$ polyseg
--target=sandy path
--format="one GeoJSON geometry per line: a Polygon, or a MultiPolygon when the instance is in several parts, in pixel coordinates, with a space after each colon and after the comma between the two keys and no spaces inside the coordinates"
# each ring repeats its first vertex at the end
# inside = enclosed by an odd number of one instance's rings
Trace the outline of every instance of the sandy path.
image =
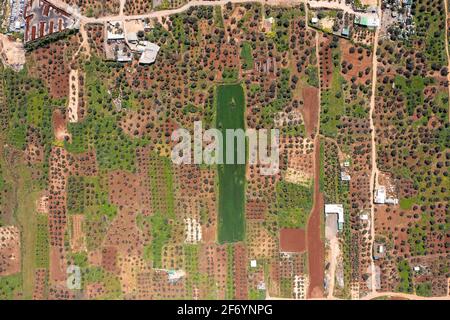
{"type": "MultiPolygon", "coordinates": [[[[314,195],[313,206],[307,226],[307,239],[308,257],[310,284],[308,290],[308,298],[319,298],[323,297],[324,265],[324,244],[321,237],[321,219],[324,203],[323,195],[320,191],[319,180],[320,182],[320,139],[319,135],[320,127],[320,69],[319,71],[319,89],[318,93],[319,105],[317,124],[317,131],[314,143],[314,195]]],[[[318,68],[320,68],[319,61],[319,35],[317,32],[315,38],[318,68]]]]}
{"type": "MultiPolygon", "coordinates": [[[[375,265],[372,252],[373,252],[373,248],[375,236],[375,228],[374,213],[375,209],[374,200],[374,190],[377,186],[377,181],[378,173],[377,162],[376,141],[375,137],[376,133],[373,118],[374,118],[375,106],[376,88],[377,90],[377,67],[378,63],[376,54],[378,47],[379,31],[378,27],[375,32],[373,49],[372,66],[372,88],[370,104],[370,118],[371,140],[371,160],[372,165],[370,185],[371,216],[370,230],[371,238],[370,250],[371,264],[371,287],[372,293],[376,292],[376,278],[375,265]]],[[[378,12],[380,19],[382,14],[380,5],[378,5],[378,12]]]]}
{"type": "Polygon", "coordinates": [[[120,0],[120,4],[119,15],[122,15],[120,16],[124,15],[124,8],[126,1],[127,0],[120,0]]]}
{"type": "MultiPolygon", "coordinates": [[[[192,1],[178,8],[174,9],[155,11],[138,15],[126,15],[122,13],[118,15],[95,18],[89,18],[79,13],[75,8],[68,5],[60,0],[48,0],[51,4],[64,10],[76,17],[83,23],[100,23],[112,20],[118,21],[138,19],[149,18],[158,18],[174,14],[183,12],[192,7],[199,6],[209,6],[224,5],[228,3],[244,3],[249,2],[273,5],[292,5],[304,3],[304,0],[251,0],[247,1],[243,0],[222,0],[212,1],[202,0],[192,1]]],[[[124,0],[120,1],[124,3],[124,0]]]]}
{"type": "Polygon", "coordinates": [[[341,2],[334,1],[328,2],[330,1],[307,1],[310,7],[313,8],[324,8],[342,10],[345,12],[349,13],[356,14],[352,7],[351,6],[346,4],[345,0],[339,1],[341,2]]]}
{"type": "Polygon", "coordinates": [[[333,298],[334,289],[335,285],[335,276],[337,260],[339,255],[339,241],[337,237],[335,235],[330,241],[330,282],[328,288],[328,296],[326,296],[330,299],[333,298]]]}
{"type": "Polygon", "coordinates": [[[69,88],[70,92],[69,96],[68,115],[68,119],[70,123],[74,123],[78,122],[78,118],[79,92],[79,73],[78,69],[74,69],[70,71],[69,78],[69,88]]]}

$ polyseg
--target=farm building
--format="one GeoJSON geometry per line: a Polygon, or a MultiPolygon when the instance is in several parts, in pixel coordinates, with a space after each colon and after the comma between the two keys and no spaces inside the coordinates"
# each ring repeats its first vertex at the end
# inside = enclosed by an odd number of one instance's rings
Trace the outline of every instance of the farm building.
{"type": "Polygon", "coordinates": [[[341,204],[325,204],[325,213],[326,215],[335,214],[337,215],[338,227],[339,230],[342,230],[344,222],[344,212],[343,205],[341,204]]]}
{"type": "Polygon", "coordinates": [[[385,245],[381,243],[376,242],[374,243],[373,252],[373,258],[376,260],[383,258],[386,256],[386,250],[385,245]]]}
{"type": "Polygon", "coordinates": [[[155,44],[150,42],[145,41],[144,40],[143,45],[137,45],[138,51],[142,52],[142,54],[139,60],[140,65],[141,64],[150,64],[155,62],[158,53],[160,48],[159,46],[155,44]]]}
{"type": "Polygon", "coordinates": [[[377,204],[391,204],[395,205],[398,204],[398,199],[390,197],[387,196],[386,189],[384,186],[380,186],[379,188],[375,189],[374,194],[374,203],[377,204]]]}
{"type": "Polygon", "coordinates": [[[366,15],[368,16],[363,15],[361,16],[355,16],[354,23],[365,27],[372,28],[376,28],[380,26],[380,20],[378,16],[376,15],[366,15]]]}
{"type": "Polygon", "coordinates": [[[342,30],[341,34],[343,37],[347,37],[347,39],[350,35],[350,31],[349,27],[344,27],[342,30]]]}

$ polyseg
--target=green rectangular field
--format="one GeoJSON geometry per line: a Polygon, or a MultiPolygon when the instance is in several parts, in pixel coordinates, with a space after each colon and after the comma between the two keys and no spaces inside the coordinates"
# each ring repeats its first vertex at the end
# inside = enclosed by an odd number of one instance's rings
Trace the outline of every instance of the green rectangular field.
{"type": "MultiPolygon", "coordinates": [[[[219,190],[219,210],[218,239],[219,243],[225,243],[243,241],[245,237],[245,178],[246,164],[223,164],[218,166],[219,190]]],[[[216,90],[216,109],[217,107],[216,120],[217,128],[221,130],[224,138],[226,137],[225,132],[226,129],[245,129],[244,117],[245,115],[245,100],[243,88],[240,84],[228,84],[224,85],[219,85],[216,90]]],[[[226,150],[226,141],[224,141],[223,150],[226,150]]],[[[235,146],[235,159],[237,158],[235,146]]],[[[226,156],[224,151],[224,161],[226,156]]]]}

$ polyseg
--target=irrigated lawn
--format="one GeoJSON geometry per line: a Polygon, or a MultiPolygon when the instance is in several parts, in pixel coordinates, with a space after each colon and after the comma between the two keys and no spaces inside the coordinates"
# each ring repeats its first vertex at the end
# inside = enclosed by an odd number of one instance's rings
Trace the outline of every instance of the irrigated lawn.
{"type": "MultiPolygon", "coordinates": [[[[245,164],[224,164],[218,166],[219,186],[219,222],[218,239],[219,243],[243,241],[245,237],[245,217],[244,213],[245,195],[245,164]]],[[[225,129],[235,129],[240,128],[244,129],[244,119],[245,101],[243,87],[239,84],[218,85],[216,92],[217,122],[217,128],[221,129],[225,138],[225,129]]],[[[226,151],[226,142],[223,147],[226,151]]],[[[235,148],[235,159],[237,158],[235,148]]]]}

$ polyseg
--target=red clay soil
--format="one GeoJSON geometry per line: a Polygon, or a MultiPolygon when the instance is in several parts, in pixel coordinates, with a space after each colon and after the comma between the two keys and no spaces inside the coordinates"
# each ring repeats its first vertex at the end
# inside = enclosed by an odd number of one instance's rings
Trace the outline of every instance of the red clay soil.
{"type": "Polygon", "coordinates": [[[280,248],[282,252],[295,252],[297,253],[306,251],[306,234],[304,229],[294,228],[285,228],[280,230],[280,248]]]}
{"type": "Polygon", "coordinates": [[[314,87],[308,87],[310,86],[302,88],[302,94],[304,101],[304,106],[302,111],[303,119],[304,119],[307,136],[313,136],[316,126],[318,122],[319,102],[318,95],[318,89],[314,87]]]}
{"type": "Polygon", "coordinates": [[[308,298],[323,298],[324,266],[324,244],[321,238],[321,215],[323,211],[324,204],[323,195],[319,190],[320,168],[320,146],[319,139],[315,138],[314,181],[315,179],[314,188],[314,203],[308,223],[307,230],[307,241],[308,253],[309,273],[310,283],[308,291],[308,298]]]}

